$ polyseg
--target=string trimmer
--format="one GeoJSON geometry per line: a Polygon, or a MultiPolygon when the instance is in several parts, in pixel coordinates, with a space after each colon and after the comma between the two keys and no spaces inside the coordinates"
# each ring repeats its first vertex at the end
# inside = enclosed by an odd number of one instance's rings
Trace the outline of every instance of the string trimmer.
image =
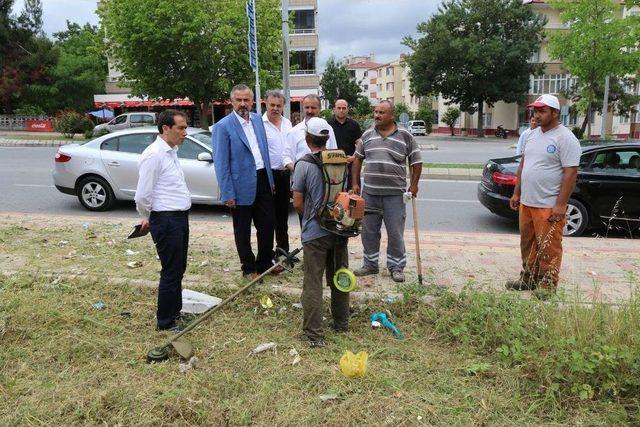
{"type": "Polygon", "coordinates": [[[278,266],[289,268],[294,265],[294,257],[301,251],[301,247],[292,252],[288,253],[278,248],[279,254],[275,264],[270,268],[245,285],[219,304],[210,308],[183,330],[171,337],[159,346],[151,350],[147,354],[147,363],[153,363],[163,361],[168,359],[170,345],[184,359],[190,359],[193,355],[193,347],[190,342],[182,337],[211,316],[215,312],[227,304],[256,283],[261,281],[267,275],[278,266]]]}

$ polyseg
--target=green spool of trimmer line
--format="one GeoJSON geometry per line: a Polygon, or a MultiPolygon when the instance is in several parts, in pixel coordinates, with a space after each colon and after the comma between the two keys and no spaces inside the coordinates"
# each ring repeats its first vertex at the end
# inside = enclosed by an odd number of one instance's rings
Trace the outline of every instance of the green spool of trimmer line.
{"type": "Polygon", "coordinates": [[[333,284],[339,291],[344,292],[349,292],[353,291],[356,287],[356,277],[352,271],[348,269],[343,267],[336,271],[333,277],[333,284]]]}

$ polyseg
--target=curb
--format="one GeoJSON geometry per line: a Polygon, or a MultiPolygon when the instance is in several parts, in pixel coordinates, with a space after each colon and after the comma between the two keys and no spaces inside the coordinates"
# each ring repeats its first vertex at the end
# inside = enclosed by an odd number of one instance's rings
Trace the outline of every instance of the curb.
{"type": "Polygon", "coordinates": [[[63,140],[37,140],[39,141],[16,139],[0,139],[0,147],[58,147],[75,143],[79,141],[71,140],[67,141],[63,140]]]}

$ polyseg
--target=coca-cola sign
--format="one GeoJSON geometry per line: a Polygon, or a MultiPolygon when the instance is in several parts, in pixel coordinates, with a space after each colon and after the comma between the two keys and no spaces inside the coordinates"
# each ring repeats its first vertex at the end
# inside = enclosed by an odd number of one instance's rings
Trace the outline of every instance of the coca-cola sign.
{"type": "Polygon", "coordinates": [[[53,132],[54,130],[53,125],[51,120],[44,119],[46,120],[25,120],[24,127],[26,131],[39,132],[53,132]]]}

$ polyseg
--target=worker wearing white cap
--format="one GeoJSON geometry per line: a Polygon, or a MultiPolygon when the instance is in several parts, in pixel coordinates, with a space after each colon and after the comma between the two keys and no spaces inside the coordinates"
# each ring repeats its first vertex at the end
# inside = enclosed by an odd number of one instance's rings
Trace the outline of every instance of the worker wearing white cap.
{"type": "Polygon", "coordinates": [[[533,108],[538,127],[530,132],[523,145],[522,157],[517,173],[517,180],[513,195],[510,200],[510,207],[515,210],[519,210],[519,223],[521,243],[522,269],[519,280],[506,282],[507,289],[517,290],[534,290],[537,297],[545,298],[556,292],[562,256],[562,238],[568,202],[575,185],[581,153],[581,148],[579,142],[572,132],[560,123],[560,104],[558,98],[552,95],[544,94],[528,105],[533,108]]]}

